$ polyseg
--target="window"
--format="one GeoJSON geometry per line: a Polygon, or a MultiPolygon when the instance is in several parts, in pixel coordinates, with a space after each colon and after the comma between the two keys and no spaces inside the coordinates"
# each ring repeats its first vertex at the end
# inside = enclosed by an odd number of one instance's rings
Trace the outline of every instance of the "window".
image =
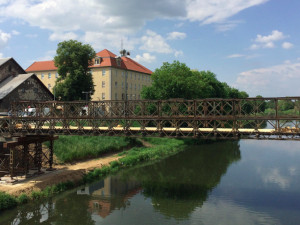
{"type": "Polygon", "coordinates": [[[117,80],[115,83],[115,87],[117,87],[117,80]]]}
{"type": "Polygon", "coordinates": [[[41,74],[41,79],[45,78],[44,77],[44,73],[41,74]]]}
{"type": "Polygon", "coordinates": [[[106,72],[106,70],[102,70],[102,76],[105,76],[106,72]]]}
{"type": "Polygon", "coordinates": [[[25,88],[22,88],[21,91],[23,93],[25,93],[25,88]]]}
{"type": "Polygon", "coordinates": [[[116,60],[117,64],[117,66],[119,66],[120,68],[121,64],[121,58],[119,56],[116,60]]]}
{"type": "Polygon", "coordinates": [[[128,91],[128,83],[126,81],[126,88],[128,91]]]}
{"type": "Polygon", "coordinates": [[[136,89],[136,83],[135,85],[135,91],[136,89]]]}
{"type": "Polygon", "coordinates": [[[132,83],[130,83],[130,89],[132,89],[132,83]]]}
{"type": "Polygon", "coordinates": [[[59,78],[57,77],[59,76],[57,72],[56,71],[55,78],[59,78]]]}
{"type": "Polygon", "coordinates": [[[102,81],[102,88],[105,88],[105,81],[102,81]]]}
{"type": "Polygon", "coordinates": [[[95,64],[100,64],[100,58],[95,58],[95,64]]]}
{"type": "Polygon", "coordinates": [[[122,94],[122,100],[126,99],[125,98],[125,94],[123,92],[122,94]]]}
{"type": "Polygon", "coordinates": [[[51,73],[48,73],[48,79],[51,79],[51,73]]]}
{"type": "Polygon", "coordinates": [[[116,92],[115,95],[115,100],[118,100],[117,96],[118,97],[117,93],[116,92]]]}
{"type": "Polygon", "coordinates": [[[140,90],[140,83],[138,86],[138,90],[140,90]]]}
{"type": "Polygon", "coordinates": [[[51,84],[48,84],[48,89],[52,88],[51,87],[51,84]]]}
{"type": "Polygon", "coordinates": [[[134,74],[134,77],[136,81],[136,74],[134,74]]]}
{"type": "Polygon", "coordinates": [[[130,77],[132,80],[132,73],[130,73],[130,77]]]}
{"type": "Polygon", "coordinates": [[[124,77],[124,72],[122,70],[122,77],[124,77]]]}
{"type": "Polygon", "coordinates": [[[122,82],[122,89],[124,89],[124,82],[122,82]]]}
{"type": "Polygon", "coordinates": [[[102,93],[102,100],[105,100],[105,93],[102,93]]]}
{"type": "Polygon", "coordinates": [[[138,73],[138,80],[140,80],[140,75],[138,73]]]}

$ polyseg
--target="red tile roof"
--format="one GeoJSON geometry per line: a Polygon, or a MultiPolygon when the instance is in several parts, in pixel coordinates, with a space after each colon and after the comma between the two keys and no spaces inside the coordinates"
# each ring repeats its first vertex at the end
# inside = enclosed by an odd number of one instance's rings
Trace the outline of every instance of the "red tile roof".
{"type": "MultiPolygon", "coordinates": [[[[91,66],[91,68],[104,67],[111,67],[124,69],[143,73],[148,74],[152,74],[152,71],[143,66],[130,58],[124,56],[122,57],[122,61],[120,66],[117,65],[116,55],[108,50],[104,49],[96,54],[97,56],[101,57],[101,61],[100,64],[95,64],[91,66]]],[[[47,70],[57,70],[57,66],[56,68],[53,60],[49,61],[39,61],[35,62],[25,70],[27,71],[26,72],[49,71],[47,70]]]]}

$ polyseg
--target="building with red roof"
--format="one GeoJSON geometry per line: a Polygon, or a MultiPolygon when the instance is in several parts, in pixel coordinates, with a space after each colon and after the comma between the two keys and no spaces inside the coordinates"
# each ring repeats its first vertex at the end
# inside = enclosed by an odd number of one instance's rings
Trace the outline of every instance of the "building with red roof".
{"type": "MultiPolygon", "coordinates": [[[[123,55],[118,56],[106,49],[104,49],[96,54],[96,58],[94,60],[94,64],[90,67],[93,77],[95,88],[95,92],[92,97],[93,101],[102,100],[124,100],[126,99],[131,100],[140,99],[140,93],[143,86],[147,86],[151,84],[151,78],[152,71],[125,55],[126,51],[122,51],[123,55]]],[[[55,90],[52,90],[59,75],[57,72],[57,68],[54,64],[53,60],[49,61],[39,61],[35,62],[26,69],[26,72],[35,73],[38,77],[55,95],[55,90]]]]}

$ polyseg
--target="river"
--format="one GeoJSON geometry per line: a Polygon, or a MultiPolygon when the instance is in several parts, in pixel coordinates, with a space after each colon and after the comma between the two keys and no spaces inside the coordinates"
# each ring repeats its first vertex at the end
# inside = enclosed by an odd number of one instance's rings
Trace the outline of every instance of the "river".
{"type": "Polygon", "coordinates": [[[0,214],[0,225],[39,224],[77,225],[103,224],[108,225],[161,225],[165,224],[172,225],[177,224],[192,225],[241,224],[245,225],[256,224],[300,224],[300,155],[299,142],[293,141],[242,140],[231,142],[221,142],[196,146],[191,146],[185,151],[154,164],[141,166],[123,171],[115,175],[87,186],[78,188],[42,202],[34,202],[0,214]]]}

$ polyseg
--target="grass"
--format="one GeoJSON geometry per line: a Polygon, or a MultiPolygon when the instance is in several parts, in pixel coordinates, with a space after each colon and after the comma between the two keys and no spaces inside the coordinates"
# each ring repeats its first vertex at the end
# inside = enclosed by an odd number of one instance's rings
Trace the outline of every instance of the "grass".
{"type": "Polygon", "coordinates": [[[152,162],[162,159],[175,154],[185,149],[186,144],[187,140],[172,139],[154,138],[142,138],[146,141],[150,143],[153,147],[134,147],[129,150],[125,152],[120,153],[123,157],[116,161],[111,162],[109,166],[105,166],[101,168],[98,168],[86,174],[83,179],[85,183],[94,181],[95,180],[103,178],[109,174],[115,173],[121,169],[131,167],[137,165],[141,163],[152,162]]]}
{"type": "Polygon", "coordinates": [[[16,197],[3,192],[0,192],[0,212],[4,211],[4,210],[12,208],[18,205],[24,204],[28,202],[29,201],[37,200],[45,198],[48,198],[57,194],[75,187],[75,183],[68,181],[70,182],[63,182],[56,185],[50,186],[41,191],[33,191],[29,196],[25,194],[21,194],[20,196],[16,197]]]}
{"type": "Polygon", "coordinates": [[[58,140],[55,141],[54,146],[54,153],[58,159],[62,163],[71,162],[91,158],[95,158],[108,152],[119,151],[121,150],[137,144],[135,139],[123,137],[112,137],[90,136],[60,136],[58,140]]]}

